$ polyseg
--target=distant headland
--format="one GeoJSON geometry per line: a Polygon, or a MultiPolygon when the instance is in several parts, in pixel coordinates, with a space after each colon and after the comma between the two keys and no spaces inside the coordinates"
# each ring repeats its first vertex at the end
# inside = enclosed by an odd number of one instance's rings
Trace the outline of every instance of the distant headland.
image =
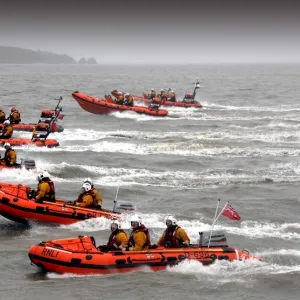
{"type": "Polygon", "coordinates": [[[0,64],[97,64],[97,61],[92,57],[87,59],[81,58],[78,62],[70,56],[65,54],[56,54],[51,52],[47,52],[38,50],[37,51],[15,47],[7,46],[0,46],[0,64]]]}

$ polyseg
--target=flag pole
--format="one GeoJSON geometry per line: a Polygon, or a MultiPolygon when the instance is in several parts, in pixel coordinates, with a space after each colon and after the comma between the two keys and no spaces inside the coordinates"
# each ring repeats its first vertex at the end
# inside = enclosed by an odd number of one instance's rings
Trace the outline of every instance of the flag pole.
{"type": "Polygon", "coordinates": [[[217,204],[217,205],[213,221],[211,228],[209,239],[208,245],[208,249],[210,245],[210,242],[212,234],[213,229],[216,219],[217,211],[219,206],[220,200],[219,198],[217,204]]]}
{"type": "Polygon", "coordinates": [[[223,212],[227,205],[228,203],[229,205],[229,201],[227,201],[223,208],[220,212],[215,220],[215,224],[216,222],[223,212]]]}

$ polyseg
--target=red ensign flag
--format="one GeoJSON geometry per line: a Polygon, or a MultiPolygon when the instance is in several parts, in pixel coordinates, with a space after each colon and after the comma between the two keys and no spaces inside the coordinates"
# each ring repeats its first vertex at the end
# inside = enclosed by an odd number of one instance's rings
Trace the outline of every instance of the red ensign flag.
{"type": "Polygon", "coordinates": [[[224,217],[225,216],[232,220],[240,220],[241,218],[240,216],[235,209],[233,209],[231,205],[230,206],[228,202],[221,213],[224,217]]]}

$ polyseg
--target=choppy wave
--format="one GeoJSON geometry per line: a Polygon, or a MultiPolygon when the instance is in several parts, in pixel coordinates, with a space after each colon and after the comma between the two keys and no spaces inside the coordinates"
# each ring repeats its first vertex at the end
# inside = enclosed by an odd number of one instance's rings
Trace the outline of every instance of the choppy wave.
{"type": "Polygon", "coordinates": [[[285,266],[277,264],[272,264],[265,262],[258,261],[254,259],[243,261],[235,261],[231,262],[225,261],[219,261],[207,267],[196,261],[185,261],[174,267],[168,267],[167,272],[193,275],[199,280],[209,282],[215,283],[209,287],[212,289],[216,289],[220,286],[231,282],[236,284],[247,285],[252,285],[256,281],[265,276],[296,273],[300,273],[300,265],[290,266],[285,266]]]}
{"type": "MultiPolygon", "coordinates": [[[[205,141],[224,140],[253,141],[259,141],[267,143],[274,143],[278,142],[285,143],[298,143],[300,139],[300,134],[298,130],[281,131],[275,130],[269,131],[271,130],[266,131],[266,128],[274,126],[266,125],[264,129],[260,128],[251,128],[233,125],[231,124],[230,129],[216,129],[211,132],[198,131],[188,132],[182,132],[178,131],[170,132],[137,131],[125,131],[121,130],[115,131],[102,131],[78,129],[72,130],[67,129],[61,134],[56,133],[54,137],[62,144],[67,141],[97,141],[112,138],[116,139],[125,138],[136,140],[166,140],[170,139],[175,140],[177,139],[182,140],[201,140],[205,141]],[[239,130],[232,131],[232,127],[239,130]]],[[[293,125],[295,129],[299,128],[300,124],[298,125],[293,125]]]]}
{"type": "Polygon", "coordinates": [[[131,184],[148,185],[170,187],[192,187],[216,184],[245,183],[284,182],[299,182],[300,165],[296,163],[276,164],[270,166],[264,169],[264,168],[253,171],[240,169],[225,169],[221,168],[211,169],[206,169],[200,172],[168,171],[153,171],[148,169],[132,168],[113,168],[83,165],[69,164],[63,161],[60,165],[40,162],[39,165],[41,169],[47,169],[54,177],[56,181],[72,182],[81,181],[83,177],[90,177],[94,178],[95,183],[103,185],[120,185],[131,184]],[[81,173],[81,177],[77,176],[81,173]]]}
{"type": "Polygon", "coordinates": [[[60,147],[50,149],[45,147],[25,146],[20,147],[20,149],[30,152],[84,152],[91,151],[97,153],[107,152],[108,153],[121,153],[139,155],[156,155],[161,154],[165,155],[190,156],[217,157],[215,156],[228,157],[245,157],[272,156],[300,156],[300,151],[298,147],[286,147],[278,148],[276,145],[268,147],[250,146],[244,147],[240,147],[238,145],[227,146],[205,143],[197,143],[193,141],[187,142],[158,143],[144,144],[138,144],[132,143],[103,141],[85,145],[80,144],[74,145],[66,145],[62,142],[60,147]]]}
{"type": "Polygon", "coordinates": [[[2,169],[4,170],[0,170],[0,181],[7,181],[7,180],[11,181],[22,182],[26,182],[35,181],[36,179],[37,174],[37,170],[16,169],[2,169]]]}
{"type": "MultiPolygon", "coordinates": [[[[277,120],[279,121],[271,121],[268,123],[262,125],[252,126],[251,127],[247,126],[243,126],[234,124],[228,125],[228,128],[234,129],[247,131],[250,130],[250,131],[257,130],[264,130],[266,131],[270,129],[275,130],[277,130],[281,128],[288,130],[291,129],[299,129],[300,127],[300,123],[291,121],[285,122],[281,120],[277,120]]],[[[284,130],[283,133],[284,134],[285,134],[284,130]]]]}
{"type": "Polygon", "coordinates": [[[234,168],[229,169],[223,168],[209,169],[205,169],[199,172],[192,172],[171,170],[167,171],[154,171],[150,169],[142,168],[128,168],[104,167],[74,164],[69,164],[66,162],[59,164],[55,164],[41,160],[36,160],[37,170],[30,171],[17,169],[11,170],[3,170],[0,174],[0,180],[7,180],[20,183],[36,181],[36,174],[38,170],[47,170],[55,182],[68,182],[72,183],[81,182],[84,177],[91,177],[95,184],[106,186],[124,186],[132,185],[170,187],[200,189],[206,186],[210,186],[234,184],[241,183],[239,184],[276,183],[299,182],[300,164],[294,163],[285,163],[273,164],[264,168],[257,169],[252,171],[251,169],[247,170],[234,168]]]}
{"type": "Polygon", "coordinates": [[[300,111],[300,106],[298,105],[287,105],[267,106],[243,106],[223,105],[215,103],[206,103],[208,102],[202,104],[207,108],[213,108],[217,110],[235,111],[239,111],[260,112],[296,112],[300,111]]]}
{"type": "Polygon", "coordinates": [[[300,250],[294,249],[281,249],[277,250],[271,249],[269,250],[265,250],[267,251],[260,252],[255,255],[258,255],[260,257],[279,256],[287,256],[291,257],[295,256],[296,257],[300,257],[300,250]]]}

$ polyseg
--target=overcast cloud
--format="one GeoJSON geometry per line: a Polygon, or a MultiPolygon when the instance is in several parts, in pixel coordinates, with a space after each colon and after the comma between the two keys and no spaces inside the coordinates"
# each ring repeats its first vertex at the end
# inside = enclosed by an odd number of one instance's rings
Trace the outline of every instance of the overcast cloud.
{"type": "Polygon", "coordinates": [[[155,1],[132,0],[122,1],[55,1],[43,1],[7,1],[1,5],[0,14],[0,45],[14,46],[68,54],[77,59],[83,56],[87,57],[94,56],[99,63],[123,62],[130,63],[176,63],[263,62],[300,62],[300,33],[299,1],[216,1],[212,0],[202,1],[155,1]]]}

